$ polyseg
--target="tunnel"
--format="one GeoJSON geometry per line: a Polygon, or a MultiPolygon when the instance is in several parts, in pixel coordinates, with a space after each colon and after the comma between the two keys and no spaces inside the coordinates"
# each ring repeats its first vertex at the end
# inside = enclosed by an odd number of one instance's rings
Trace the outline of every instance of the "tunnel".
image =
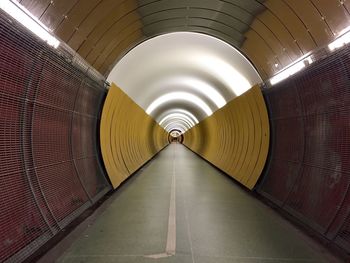
{"type": "Polygon", "coordinates": [[[0,0],[0,262],[179,262],[184,263],[267,262],[350,262],[350,91],[350,1],[338,0],[0,0]]]}

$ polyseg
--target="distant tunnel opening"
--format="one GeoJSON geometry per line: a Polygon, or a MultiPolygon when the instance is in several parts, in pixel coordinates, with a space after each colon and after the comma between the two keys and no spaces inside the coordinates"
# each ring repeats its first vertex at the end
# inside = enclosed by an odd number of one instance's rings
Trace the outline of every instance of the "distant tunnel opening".
{"type": "Polygon", "coordinates": [[[182,131],[177,129],[174,129],[169,132],[168,139],[169,143],[178,143],[182,144],[184,139],[183,133],[182,131]]]}

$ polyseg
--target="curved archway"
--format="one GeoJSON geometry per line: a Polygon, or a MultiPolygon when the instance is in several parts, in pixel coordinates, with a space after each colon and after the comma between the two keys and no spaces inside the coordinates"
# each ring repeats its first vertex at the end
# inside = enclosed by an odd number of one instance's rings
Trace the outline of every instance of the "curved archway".
{"type": "Polygon", "coordinates": [[[214,37],[199,33],[177,32],[157,36],[142,43],[130,51],[117,63],[108,76],[108,80],[116,83],[136,102],[142,107],[158,122],[168,114],[174,113],[177,108],[196,108],[188,111],[199,121],[208,116],[234,98],[250,88],[254,84],[261,82],[261,78],[255,69],[245,57],[236,49],[221,40],[214,37]],[[133,69],[133,78],[129,77],[129,68],[133,69]]]}
{"type": "Polygon", "coordinates": [[[172,129],[168,134],[168,142],[171,143],[180,143],[182,144],[184,140],[184,138],[183,133],[179,130],[175,128],[176,129],[172,129]]]}
{"type": "Polygon", "coordinates": [[[195,125],[199,123],[199,120],[190,112],[184,109],[178,108],[171,108],[173,109],[164,112],[160,115],[158,117],[157,121],[161,124],[163,120],[164,120],[170,117],[167,116],[172,116],[173,114],[177,114],[185,116],[189,119],[193,120],[192,121],[195,125]]]}
{"type": "Polygon", "coordinates": [[[189,119],[180,115],[178,116],[172,116],[163,121],[160,125],[164,127],[165,126],[169,123],[171,122],[178,121],[185,123],[191,128],[192,127],[196,125],[192,122],[193,121],[189,119]]]}
{"type": "Polygon", "coordinates": [[[192,126],[195,126],[196,123],[195,123],[193,119],[192,119],[187,115],[180,113],[173,113],[169,114],[163,118],[162,119],[159,123],[161,126],[163,123],[167,123],[170,120],[179,118],[186,121],[187,122],[192,126]]]}

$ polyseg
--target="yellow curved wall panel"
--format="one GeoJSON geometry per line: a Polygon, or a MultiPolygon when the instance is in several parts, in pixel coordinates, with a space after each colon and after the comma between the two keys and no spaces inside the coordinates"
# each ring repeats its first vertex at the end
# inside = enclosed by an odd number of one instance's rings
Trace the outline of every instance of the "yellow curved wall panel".
{"type": "Polygon", "coordinates": [[[114,188],[118,187],[121,183],[168,144],[168,133],[160,126],[139,106],[134,102],[119,88],[113,83],[107,95],[104,105],[102,113],[100,129],[100,141],[103,160],[109,177],[114,188]]]}
{"type": "Polygon", "coordinates": [[[217,111],[211,116],[202,121],[184,134],[184,144],[192,150],[231,176],[249,189],[253,189],[261,174],[267,158],[269,145],[269,123],[267,110],[265,102],[259,86],[255,86],[242,95],[236,98],[217,111]]]}

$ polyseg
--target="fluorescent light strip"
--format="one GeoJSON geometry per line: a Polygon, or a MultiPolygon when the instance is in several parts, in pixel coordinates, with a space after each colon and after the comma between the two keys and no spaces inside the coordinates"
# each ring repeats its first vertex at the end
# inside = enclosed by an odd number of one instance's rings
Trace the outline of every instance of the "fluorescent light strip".
{"type": "Polygon", "coordinates": [[[187,128],[181,125],[179,125],[178,123],[176,124],[171,125],[166,128],[166,131],[170,132],[172,130],[177,129],[182,131],[183,133],[187,131],[187,128]]]}
{"type": "Polygon", "coordinates": [[[164,117],[159,123],[159,125],[161,125],[169,119],[174,118],[181,118],[187,120],[187,122],[189,122],[193,127],[195,124],[192,119],[187,116],[187,115],[180,113],[173,113],[171,114],[170,114],[164,117]]]}
{"type": "Polygon", "coordinates": [[[188,125],[188,128],[192,128],[194,126],[185,119],[179,118],[172,118],[163,123],[163,126],[165,126],[169,124],[171,122],[179,121],[186,124],[187,127],[188,125]]]}
{"type": "Polygon", "coordinates": [[[169,133],[173,130],[180,130],[181,134],[184,134],[186,131],[181,128],[177,127],[175,127],[167,131],[169,133]]]}
{"type": "Polygon", "coordinates": [[[165,125],[164,129],[166,129],[167,131],[168,127],[170,127],[174,125],[180,125],[186,129],[186,130],[192,128],[187,125],[187,124],[180,121],[173,121],[171,122],[166,125],[165,125]]]}
{"type": "Polygon", "coordinates": [[[188,111],[180,109],[177,109],[176,112],[182,113],[188,116],[193,120],[196,125],[197,123],[198,125],[199,121],[193,114],[188,111]]]}
{"type": "Polygon", "coordinates": [[[233,92],[237,96],[239,96],[251,88],[251,85],[247,79],[231,65],[225,61],[213,56],[207,56],[209,55],[203,56],[202,54],[199,56],[190,59],[202,65],[206,65],[204,66],[211,70],[210,71],[215,73],[233,92]]]}
{"type": "Polygon", "coordinates": [[[166,88],[178,88],[183,91],[192,93],[192,90],[197,92],[193,92],[195,95],[199,93],[204,96],[219,108],[223,107],[226,103],[225,98],[211,85],[205,81],[204,81],[199,78],[188,76],[184,76],[180,75],[175,77],[167,78],[163,79],[155,84],[155,87],[160,91],[166,88]]]}
{"type": "Polygon", "coordinates": [[[346,44],[350,43],[350,27],[347,27],[339,33],[340,36],[335,40],[328,45],[328,48],[332,51],[339,48],[343,47],[346,44]]]}
{"type": "Polygon", "coordinates": [[[199,121],[193,114],[186,110],[180,109],[176,108],[178,109],[173,109],[169,110],[164,114],[162,114],[162,116],[166,116],[164,118],[168,115],[166,114],[183,114],[187,116],[196,124],[200,123],[199,122],[199,121]]]}
{"type": "Polygon", "coordinates": [[[290,65],[291,66],[288,66],[273,77],[270,80],[271,85],[274,85],[289,77],[293,75],[301,70],[306,67],[306,64],[310,64],[313,63],[311,56],[307,56],[309,57],[303,58],[303,57],[298,60],[290,65]]]}
{"type": "Polygon", "coordinates": [[[191,127],[195,126],[195,124],[192,120],[187,117],[182,116],[178,115],[180,116],[172,116],[162,120],[162,123],[160,124],[161,126],[168,123],[171,120],[176,119],[180,119],[186,121],[191,127]]]}
{"type": "MultiPolygon", "coordinates": [[[[174,130],[178,131],[180,135],[184,134],[186,132],[184,130],[175,128],[173,130],[174,130]]],[[[168,131],[167,130],[168,133],[172,132],[172,130],[168,131]]]]}
{"type": "Polygon", "coordinates": [[[0,8],[3,10],[23,25],[32,32],[50,45],[56,48],[59,46],[60,42],[54,37],[49,33],[49,29],[44,25],[36,18],[26,9],[21,5],[19,3],[8,0],[0,0],[0,8]]]}
{"type": "Polygon", "coordinates": [[[179,84],[183,84],[187,85],[206,96],[215,103],[215,105],[219,108],[223,107],[226,103],[226,101],[222,95],[213,87],[207,83],[201,80],[193,78],[186,78],[181,81],[179,81],[179,84]]]}
{"type": "Polygon", "coordinates": [[[167,121],[168,120],[174,118],[179,118],[187,120],[187,121],[193,125],[194,125],[194,124],[193,120],[188,117],[187,115],[175,113],[173,113],[168,115],[163,118],[162,119],[159,123],[160,125],[167,121]]]}
{"type": "Polygon", "coordinates": [[[164,126],[168,125],[169,123],[178,122],[185,124],[188,128],[194,127],[190,125],[192,124],[190,124],[184,120],[182,119],[172,119],[171,121],[170,119],[168,123],[164,123],[164,126]]]}
{"type": "Polygon", "coordinates": [[[173,121],[171,122],[166,125],[165,126],[164,128],[166,129],[171,126],[175,125],[179,125],[186,129],[186,130],[190,128],[187,124],[180,121],[173,121]]]}
{"type": "Polygon", "coordinates": [[[186,101],[196,105],[202,110],[204,111],[207,116],[210,116],[213,112],[206,103],[196,96],[190,93],[184,92],[173,92],[164,95],[158,98],[154,101],[151,104],[148,108],[147,107],[146,113],[150,115],[154,110],[163,104],[172,101],[186,101]]]}
{"type": "MultiPolygon", "coordinates": [[[[305,62],[309,64],[313,62],[311,56],[307,56],[309,57],[299,59],[298,62],[294,63],[292,66],[288,67],[270,79],[271,86],[285,79],[299,71],[305,67],[305,62]]],[[[328,47],[330,51],[333,51],[344,46],[346,44],[350,43],[350,26],[341,31],[338,38],[329,44],[328,47]]]]}

